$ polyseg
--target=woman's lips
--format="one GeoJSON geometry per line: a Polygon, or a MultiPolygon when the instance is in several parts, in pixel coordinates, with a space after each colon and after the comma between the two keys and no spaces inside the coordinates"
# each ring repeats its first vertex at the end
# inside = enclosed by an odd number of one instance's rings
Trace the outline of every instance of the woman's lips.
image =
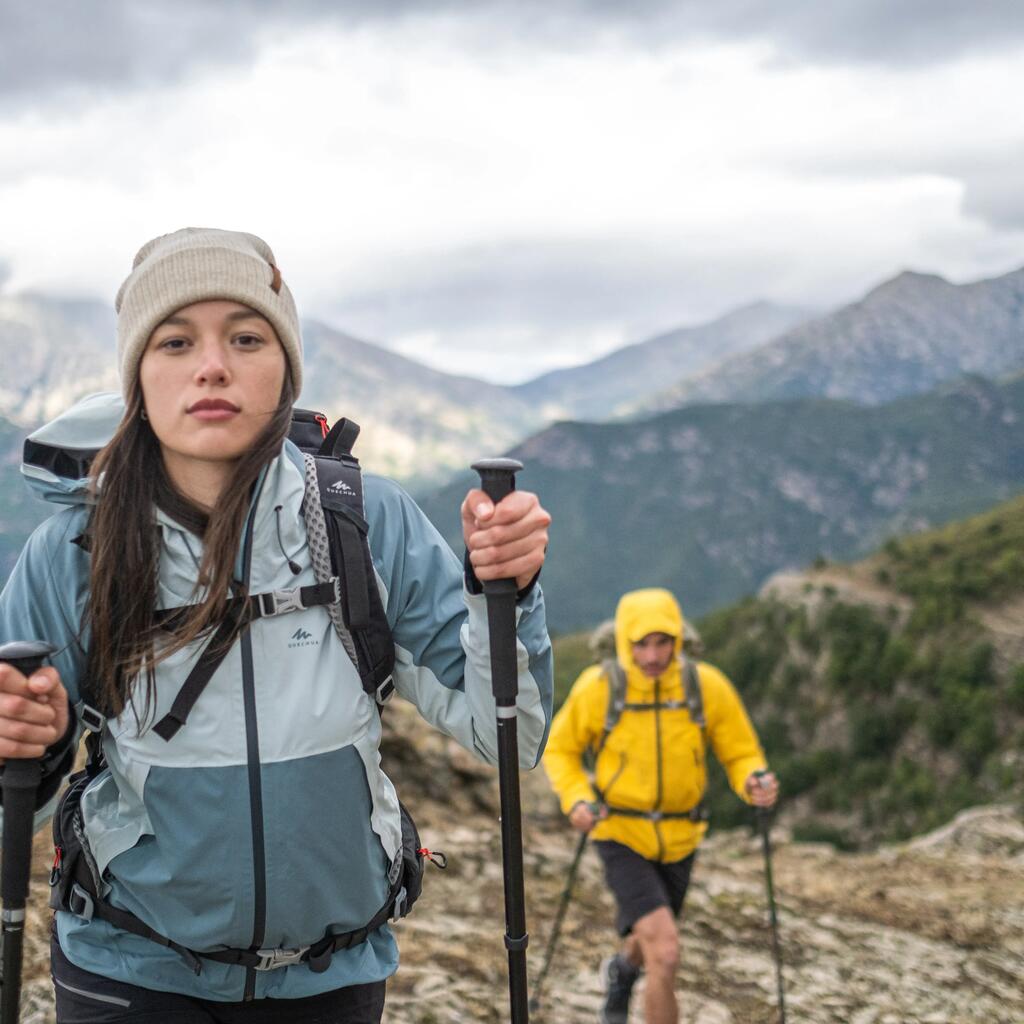
{"type": "Polygon", "coordinates": [[[190,406],[187,410],[189,414],[200,420],[210,422],[227,420],[238,414],[241,410],[231,402],[219,400],[201,400],[190,406]]]}

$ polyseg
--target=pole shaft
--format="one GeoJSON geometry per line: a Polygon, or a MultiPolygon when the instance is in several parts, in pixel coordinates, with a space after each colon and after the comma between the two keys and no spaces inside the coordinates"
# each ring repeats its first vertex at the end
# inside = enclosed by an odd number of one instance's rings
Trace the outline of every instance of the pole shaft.
{"type": "Polygon", "coordinates": [[[516,947],[508,949],[511,1021],[515,1024],[527,1024],[528,1015],[526,942],[527,936],[521,823],[521,808],[518,764],[517,719],[512,717],[498,719],[499,775],[502,817],[501,826],[504,874],[505,913],[507,944],[516,947]]]}
{"type": "Polygon", "coordinates": [[[772,947],[776,970],[777,992],[780,1024],[785,1024],[786,1020],[782,966],[782,956],[774,891],[771,855],[769,812],[765,809],[759,807],[758,812],[765,866],[765,873],[771,931],[772,947]]]}
{"type": "Polygon", "coordinates": [[[533,1009],[537,1009],[540,1004],[543,987],[550,969],[568,907],[571,899],[583,854],[590,835],[585,832],[580,835],[573,860],[570,866],[565,886],[562,893],[545,954],[541,970],[536,980],[534,995],[531,1004],[533,1009]]]}

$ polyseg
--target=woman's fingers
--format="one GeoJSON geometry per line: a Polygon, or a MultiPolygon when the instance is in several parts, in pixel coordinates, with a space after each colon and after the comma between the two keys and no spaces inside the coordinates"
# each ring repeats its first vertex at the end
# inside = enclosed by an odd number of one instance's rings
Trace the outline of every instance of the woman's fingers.
{"type": "Polygon", "coordinates": [[[474,572],[481,581],[514,578],[521,590],[532,580],[544,562],[551,516],[540,504],[536,495],[525,491],[514,491],[495,506],[481,490],[471,490],[462,504],[462,515],[464,538],[474,572]]]}
{"type": "Polygon", "coordinates": [[[67,697],[56,669],[50,667],[41,669],[27,677],[9,664],[0,664],[0,759],[17,758],[39,758],[64,735],[68,722],[67,697]]]}

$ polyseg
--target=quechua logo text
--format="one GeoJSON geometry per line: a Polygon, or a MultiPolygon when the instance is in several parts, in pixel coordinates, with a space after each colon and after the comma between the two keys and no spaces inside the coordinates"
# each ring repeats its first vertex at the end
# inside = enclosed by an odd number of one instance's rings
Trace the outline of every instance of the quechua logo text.
{"type": "Polygon", "coordinates": [[[311,646],[316,646],[320,643],[310,632],[300,626],[289,638],[288,647],[293,648],[311,646]]]}

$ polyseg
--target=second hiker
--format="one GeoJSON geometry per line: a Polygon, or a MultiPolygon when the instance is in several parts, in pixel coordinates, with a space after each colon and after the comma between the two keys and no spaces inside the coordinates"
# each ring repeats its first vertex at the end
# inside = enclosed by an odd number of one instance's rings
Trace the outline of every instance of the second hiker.
{"type": "Polygon", "coordinates": [[[644,589],[623,595],[615,616],[615,657],[582,672],[553,723],[543,765],[574,828],[591,834],[617,905],[616,926],[624,941],[618,953],[601,965],[608,994],[600,1018],[603,1024],[626,1024],[631,990],[642,970],[646,975],[644,1006],[646,1024],[676,1024],[679,1018],[673,983],[680,954],[677,926],[698,846],[707,829],[702,804],[706,783],[705,752],[709,745],[725,769],[732,787],[742,799],[763,807],[776,803],[778,782],[766,769],[765,757],[739,697],[727,677],[710,664],[688,660],[683,654],[684,620],[675,598],[665,589],[644,589]],[[593,757],[593,773],[585,769],[584,756],[593,757]]]}

